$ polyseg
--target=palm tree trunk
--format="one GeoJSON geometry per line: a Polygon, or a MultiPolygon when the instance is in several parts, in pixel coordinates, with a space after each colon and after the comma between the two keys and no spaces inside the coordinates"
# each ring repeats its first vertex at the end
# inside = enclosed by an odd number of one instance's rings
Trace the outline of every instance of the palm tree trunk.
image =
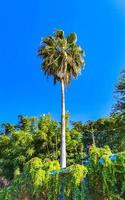
{"type": "Polygon", "coordinates": [[[65,132],[65,128],[66,130],[65,125],[65,87],[64,82],[65,81],[61,80],[61,96],[62,94],[61,103],[61,108],[62,112],[61,119],[61,168],[65,168],[66,166],[66,144],[65,137],[66,139],[65,132]]]}

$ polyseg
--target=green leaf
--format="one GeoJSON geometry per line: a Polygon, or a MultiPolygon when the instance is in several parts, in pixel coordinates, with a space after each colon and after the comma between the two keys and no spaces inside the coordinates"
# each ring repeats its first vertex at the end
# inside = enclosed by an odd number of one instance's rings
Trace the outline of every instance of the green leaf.
{"type": "Polygon", "coordinates": [[[64,31],[62,30],[56,30],[55,33],[56,37],[58,37],[62,39],[64,38],[64,31]]]}
{"type": "Polygon", "coordinates": [[[67,38],[67,42],[70,44],[74,43],[75,41],[76,43],[77,37],[76,33],[71,33],[67,38]]]}

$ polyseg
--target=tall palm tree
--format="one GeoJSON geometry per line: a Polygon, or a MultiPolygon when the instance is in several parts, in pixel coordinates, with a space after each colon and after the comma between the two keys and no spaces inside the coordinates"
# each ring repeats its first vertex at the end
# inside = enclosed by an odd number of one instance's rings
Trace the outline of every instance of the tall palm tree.
{"type": "Polygon", "coordinates": [[[64,168],[66,167],[66,151],[65,130],[65,86],[67,86],[70,82],[73,77],[75,78],[80,74],[81,70],[84,66],[84,52],[80,46],[76,44],[77,38],[76,34],[74,33],[69,34],[66,38],[63,30],[56,30],[52,36],[48,36],[43,38],[41,42],[41,45],[38,51],[38,55],[42,58],[42,61],[41,68],[45,75],[54,77],[54,83],[59,82],[60,82],[61,86],[61,95],[62,93],[61,102],[62,113],[61,118],[61,157],[60,159],[61,167],[64,168]]]}

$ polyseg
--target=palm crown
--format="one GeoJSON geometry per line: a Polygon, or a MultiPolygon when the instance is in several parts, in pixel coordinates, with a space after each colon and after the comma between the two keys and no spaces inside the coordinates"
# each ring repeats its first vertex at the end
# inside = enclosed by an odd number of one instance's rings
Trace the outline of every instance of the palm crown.
{"type": "Polygon", "coordinates": [[[38,52],[38,54],[41,58],[42,57],[43,62],[42,63],[41,68],[47,76],[53,76],[54,80],[54,83],[56,83],[56,81],[60,81],[63,79],[65,85],[69,84],[71,80],[74,76],[75,79],[77,76],[81,71],[81,70],[84,66],[84,52],[80,46],[76,44],[77,37],[75,33],[71,33],[69,36],[65,37],[64,35],[64,31],[60,30],[56,30],[53,35],[54,36],[48,36],[43,38],[42,43],[38,52]]]}

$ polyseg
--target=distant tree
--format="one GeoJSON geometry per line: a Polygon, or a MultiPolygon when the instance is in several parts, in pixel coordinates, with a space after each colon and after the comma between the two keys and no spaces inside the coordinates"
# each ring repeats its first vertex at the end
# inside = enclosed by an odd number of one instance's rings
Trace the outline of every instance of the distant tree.
{"type": "Polygon", "coordinates": [[[38,122],[36,117],[31,117],[20,115],[18,115],[18,124],[16,126],[16,130],[20,130],[28,132],[30,132],[35,133],[33,132],[37,131],[38,126],[38,122]]]}
{"type": "Polygon", "coordinates": [[[24,131],[29,132],[31,128],[31,121],[29,117],[21,115],[18,115],[18,122],[17,129],[23,130],[24,131]]]}
{"type": "Polygon", "coordinates": [[[1,134],[9,135],[14,131],[15,131],[16,128],[17,127],[9,123],[2,123],[1,128],[1,132],[0,130],[1,134]]]}
{"type": "Polygon", "coordinates": [[[93,143],[98,147],[102,147],[106,145],[110,146],[112,152],[116,152],[125,151],[125,114],[115,114],[111,116],[106,118],[102,118],[95,121],[89,121],[85,123],[79,122],[74,122],[73,124],[73,128],[79,132],[83,133],[82,134],[82,140],[85,152],[88,153],[90,146],[94,144],[93,143]]]}
{"type": "Polygon", "coordinates": [[[60,140],[60,134],[59,136],[60,128],[60,124],[56,121],[52,119],[50,115],[42,115],[38,120],[38,129],[34,135],[34,140],[35,154],[37,157],[41,157],[43,159],[58,159],[60,154],[59,150],[60,140]]]}
{"type": "Polygon", "coordinates": [[[81,71],[84,65],[84,61],[83,56],[84,56],[84,52],[79,45],[76,44],[77,37],[75,33],[71,33],[69,36],[65,37],[64,35],[64,31],[60,30],[56,30],[52,36],[48,36],[43,38],[41,47],[40,48],[38,52],[38,54],[42,59],[42,63],[41,68],[44,73],[48,76],[52,76],[54,78],[54,82],[55,84],[58,80],[59,81],[61,85],[61,90],[62,96],[61,100],[62,102],[62,106],[61,127],[61,160],[60,158],[61,163],[61,167],[64,168],[66,167],[66,150],[65,133],[66,129],[65,118],[65,94],[64,89],[65,91],[65,86],[68,85],[73,77],[76,78],[81,71]]]}
{"type": "Polygon", "coordinates": [[[9,136],[3,135],[0,138],[0,176],[4,176],[7,178],[12,179],[14,175],[15,170],[19,167],[19,168],[22,172],[24,164],[33,157],[34,153],[33,139],[33,135],[28,133],[26,133],[23,131],[16,131],[18,132],[14,132],[10,135],[9,136]]]}
{"type": "Polygon", "coordinates": [[[113,108],[113,112],[116,113],[125,113],[125,69],[124,67],[121,71],[121,75],[118,84],[117,82],[115,93],[116,103],[113,108]]]}

